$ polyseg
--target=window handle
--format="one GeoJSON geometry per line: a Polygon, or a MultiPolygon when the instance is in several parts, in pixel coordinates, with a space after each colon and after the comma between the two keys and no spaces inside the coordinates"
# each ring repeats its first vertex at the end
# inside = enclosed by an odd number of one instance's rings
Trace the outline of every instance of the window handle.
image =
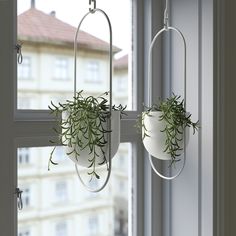
{"type": "Polygon", "coordinates": [[[15,48],[17,52],[17,60],[18,64],[22,64],[23,60],[22,49],[21,51],[22,47],[22,43],[17,43],[15,46],[15,48]]]}
{"type": "Polygon", "coordinates": [[[17,204],[18,210],[22,210],[23,208],[22,195],[23,191],[21,190],[19,189],[21,188],[16,188],[17,202],[17,204]]]}

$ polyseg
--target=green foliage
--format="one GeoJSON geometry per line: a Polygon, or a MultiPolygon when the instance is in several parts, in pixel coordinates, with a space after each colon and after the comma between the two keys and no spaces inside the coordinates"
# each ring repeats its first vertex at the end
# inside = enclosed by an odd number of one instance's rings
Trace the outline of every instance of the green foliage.
{"type": "Polygon", "coordinates": [[[188,115],[184,107],[184,100],[180,100],[180,96],[173,95],[171,97],[152,105],[151,107],[145,107],[145,111],[140,115],[139,114],[138,119],[136,125],[139,131],[143,131],[142,139],[149,137],[147,128],[145,127],[144,120],[145,116],[151,116],[150,112],[155,111],[161,111],[162,115],[158,119],[165,122],[165,128],[160,132],[164,132],[166,137],[165,142],[165,148],[163,151],[171,156],[171,165],[179,160],[178,156],[180,156],[179,152],[182,148],[180,144],[184,137],[184,132],[187,127],[192,127],[193,131],[193,135],[198,130],[199,126],[199,121],[195,122],[191,122],[191,114],[188,115]]]}
{"type": "MultiPolygon", "coordinates": [[[[92,177],[100,178],[96,171],[96,160],[99,156],[98,151],[99,149],[103,155],[103,160],[98,164],[100,165],[107,164],[107,158],[104,149],[107,144],[106,134],[112,132],[106,127],[105,123],[111,115],[109,109],[108,101],[105,97],[109,94],[107,92],[97,97],[90,96],[86,97],[83,96],[83,91],[79,91],[76,95],[72,101],[68,100],[64,103],[59,103],[58,106],[51,102],[51,106],[49,106],[51,113],[55,115],[59,125],[59,129],[53,128],[58,136],[58,141],[50,141],[56,145],[52,151],[49,160],[48,169],[50,169],[50,163],[55,165],[56,163],[52,160],[55,149],[57,145],[70,147],[71,151],[66,155],[75,155],[76,159],[79,160],[80,152],[88,148],[89,152],[88,160],[90,164],[89,163],[88,170],[88,175],[92,177]],[[67,115],[62,118],[62,113],[67,115]]],[[[117,110],[121,111],[121,115],[124,114],[125,107],[121,105],[117,106],[113,105],[111,110],[117,110]]]]}

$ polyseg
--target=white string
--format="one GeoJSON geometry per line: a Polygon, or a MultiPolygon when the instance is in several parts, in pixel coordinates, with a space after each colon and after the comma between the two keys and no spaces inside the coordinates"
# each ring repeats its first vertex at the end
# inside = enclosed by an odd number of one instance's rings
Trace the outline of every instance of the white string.
{"type": "MultiPolygon", "coordinates": [[[[107,14],[102,10],[97,8],[94,8],[89,10],[89,12],[85,14],[83,18],[81,20],[77,28],[77,29],[74,42],[74,96],[76,96],[77,84],[76,85],[77,71],[77,46],[78,36],[82,23],[86,17],[90,14],[94,14],[95,12],[99,12],[103,15],[104,15],[107,21],[109,27],[110,39],[109,44],[110,42],[109,49],[109,64],[110,62],[109,70],[110,68],[109,75],[109,101],[110,99],[109,110],[110,114],[112,114],[112,76],[113,72],[112,59],[112,28],[110,20],[107,14]]],[[[108,143],[109,147],[108,152],[109,157],[108,158],[108,173],[105,181],[102,186],[97,189],[92,189],[85,184],[80,175],[76,163],[75,166],[78,177],[82,184],[88,191],[93,192],[98,192],[105,188],[109,180],[111,173],[112,164],[111,149],[111,134],[109,131],[108,138],[108,143]]],[[[111,130],[111,118],[109,119],[108,120],[108,129],[111,130]]],[[[96,7],[96,1],[92,1],[94,2],[94,7],[96,7]]]]}
{"type": "Polygon", "coordinates": [[[169,0],[166,0],[166,4],[164,14],[164,27],[167,29],[169,26],[169,0]]]}
{"type": "MultiPolygon", "coordinates": [[[[152,101],[152,53],[154,45],[157,39],[162,33],[167,32],[171,30],[175,31],[181,38],[183,42],[184,48],[184,107],[186,111],[186,41],[184,36],[181,31],[174,27],[171,27],[167,25],[164,25],[164,28],[157,32],[152,41],[149,50],[149,54],[148,73],[148,83],[149,93],[148,102],[148,106],[151,107],[152,101]]],[[[183,170],[185,166],[186,160],[186,132],[184,129],[184,153],[183,164],[181,168],[177,173],[176,175],[169,177],[170,176],[165,176],[158,171],[155,167],[152,160],[152,157],[149,153],[149,159],[151,166],[155,173],[161,177],[162,178],[167,180],[171,180],[174,179],[180,175],[183,170]]],[[[167,9],[166,7],[166,13],[164,14],[168,14],[167,9]]],[[[166,4],[168,4],[168,0],[166,2],[166,4]]],[[[167,23],[168,25],[168,21],[167,19],[167,23]]]]}

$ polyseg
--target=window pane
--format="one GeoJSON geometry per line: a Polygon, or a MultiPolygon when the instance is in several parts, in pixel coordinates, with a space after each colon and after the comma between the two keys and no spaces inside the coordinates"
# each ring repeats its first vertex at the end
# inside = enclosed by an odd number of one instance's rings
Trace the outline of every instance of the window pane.
{"type": "MultiPolygon", "coordinates": [[[[55,103],[60,102],[64,102],[68,99],[72,99],[73,95],[74,56],[73,47],[73,42],[77,25],[85,13],[87,13],[89,8],[89,1],[79,0],[63,0],[59,1],[51,0],[17,0],[18,6],[18,40],[22,45],[23,63],[18,66],[17,90],[18,94],[17,109],[47,109],[51,101],[55,103]]],[[[88,16],[83,23],[79,37],[77,76],[77,91],[83,90],[88,95],[99,95],[109,90],[109,30],[107,22],[103,15],[99,12],[88,16]]],[[[129,110],[134,107],[132,93],[132,55],[131,51],[132,45],[132,0],[104,0],[97,2],[97,7],[103,9],[109,16],[112,24],[113,38],[113,49],[114,57],[113,64],[114,68],[113,73],[113,104],[118,104],[127,105],[129,110]],[[119,15],[122,11],[122,17],[119,15]]]]}
{"type": "MultiPolygon", "coordinates": [[[[75,169],[74,165],[71,160],[62,154],[63,150],[61,146],[56,150],[54,161],[60,163],[56,166],[52,165],[50,171],[47,170],[48,160],[52,147],[34,148],[18,148],[18,164],[22,154],[28,150],[27,155],[29,155],[30,165],[18,165],[18,186],[23,191],[22,195],[23,209],[18,211],[18,235],[43,236],[68,236],[74,235],[87,236],[128,236],[128,226],[132,223],[128,220],[132,214],[129,210],[131,207],[132,192],[131,187],[131,177],[132,146],[128,143],[121,143],[117,154],[113,159],[111,177],[108,184],[105,189],[98,193],[93,193],[86,191],[79,181],[75,169]]],[[[83,178],[91,188],[98,188],[104,179],[106,173],[106,166],[99,169],[100,180],[87,178],[87,169],[79,167],[83,178]]]]}

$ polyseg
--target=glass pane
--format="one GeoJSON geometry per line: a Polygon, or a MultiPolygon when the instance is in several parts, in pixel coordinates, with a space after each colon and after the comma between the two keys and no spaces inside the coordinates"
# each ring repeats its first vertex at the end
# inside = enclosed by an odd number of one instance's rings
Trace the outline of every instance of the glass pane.
{"type": "MultiPolygon", "coordinates": [[[[132,147],[129,143],[121,143],[119,149],[112,162],[112,172],[110,180],[105,189],[98,193],[93,193],[86,191],[79,181],[75,169],[74,165],[70,159],[64,156],[63,148],[58,146],[53,160],[59,164],[56,166],[52,165],[48,172],[48,159],[53,147],[33,148],[18,148],[18,186],[23,191],[22,195],[23,209],[18,211],[18,236],[69,236],[73,235],[86,236],[131,236],[127,229],[131,226],[130,218],[132,214],[130,211],[132,202],[131,178],[132,147]]],[[[97,188],[100,184],[106,172],[106,167],[100,167],[101,180],[94,179],[89,182],[89,178],[86,180],[91,188],[97,188]]],[[[87,173],[87,169],[80,169],[83,178],[86,179],[87,173]]]]}
{"type": "MultiPolygon", "coordinates": [[[[18,74],[17,85],[18,89],[17,104],[18,109],[47,109],[51,101],[55,103],[62,102],[73,97],[73,79],[74,71],[73,44],[76,28],[83,15],[88,12],[89,6],[89,0],[63,0],[59,1],[53,0],[17,0],[18,6],[18,42],[22,45],[23,63],[18,65],[18,74]]],[[[84,20],[79,36],[79,40],[77,80],[77,91],[84,90],[85,95],[99,95],[109,90],[109,33],[107,21],[101,13],[97,12],[95,14],[91,14],[84,20]]],[[[132,93],[132,55],[131,51],[132,45],[132,0],[104,0],[102,1],[97,1],[97,7],[105,11],[110,18],[112,26],[113,36],[114,69],[113,74],[113,103],[117,105],[127,105],[129,110],[134,107],[132,93]]]]}

